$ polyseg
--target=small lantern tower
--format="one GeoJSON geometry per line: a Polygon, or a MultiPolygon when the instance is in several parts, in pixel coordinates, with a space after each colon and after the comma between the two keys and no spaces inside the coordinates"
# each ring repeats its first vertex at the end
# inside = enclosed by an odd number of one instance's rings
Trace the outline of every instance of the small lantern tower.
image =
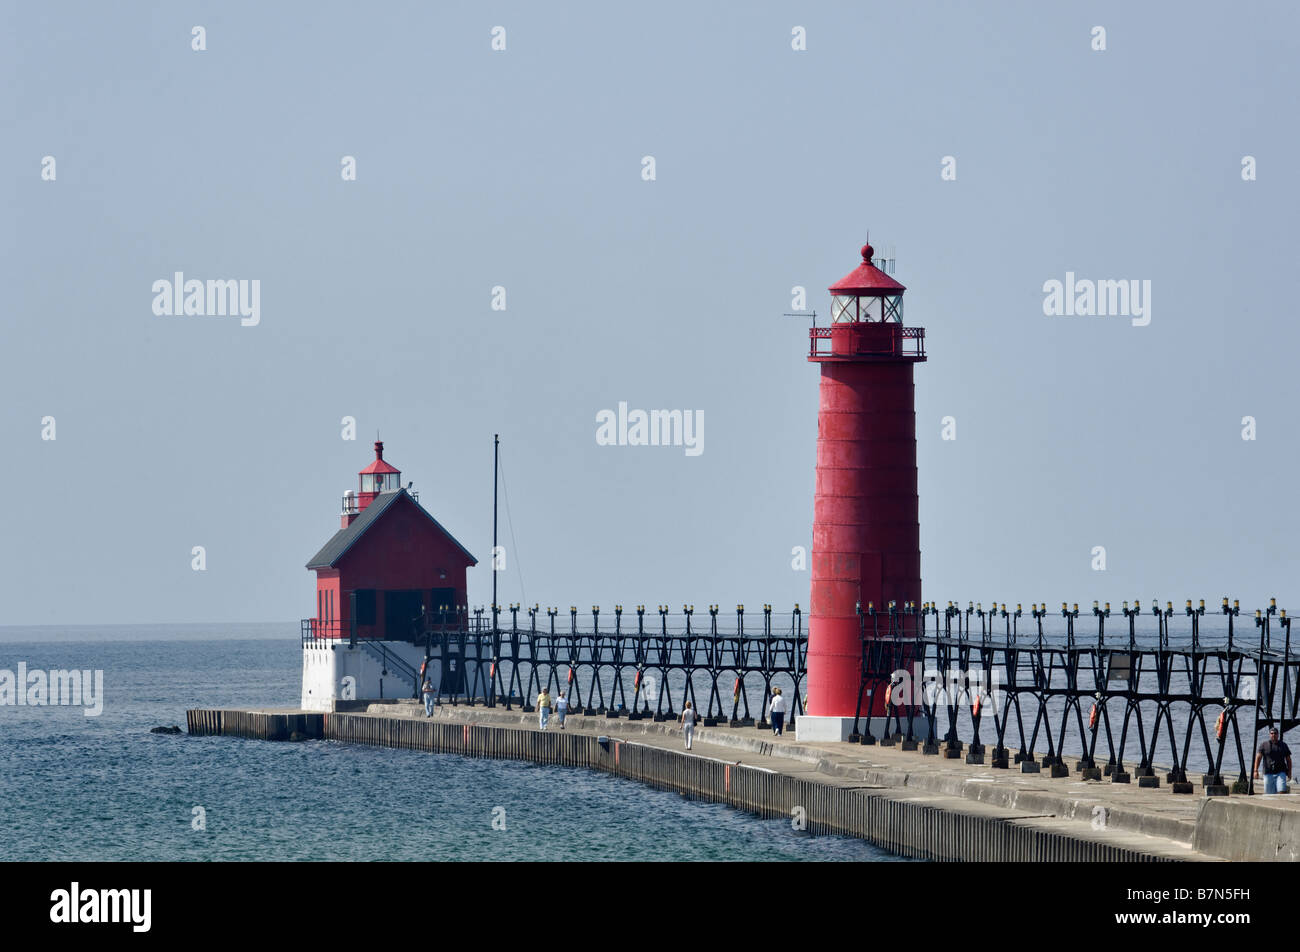
{"type": "Polygon", "coordinates": [[[374,444],[375,459],[359,472],[359,492],[355,495],[350,491],[344,495],[341,526],[346,529],[380,493],[394,491],[401,488],[401,472],[383,459],[384,443],[377,440],[374,444]]]}
{"type": "MultiPolygon", "coordinates": [[[[862,264],[831,288],[831,326],[811,328],[809,361],[821,364],[808,655],[808,714],[796,721],[800,738],[843,741],[851,731],[860,688],[862,647],[858,606],[865,615],[873,605],[882,634],[889,629],[889,604],[920,603],[921,591],[913,365],[925,360],[924,329],[903,326],[903,287],[881,268],[870,243],[861,248],[862,264]]],[[[864,701],[863,715],[884,716],[883,697],[864,701]]],[[[865,629],[869,638],[873,623],[868,616],[865,629]]]]}

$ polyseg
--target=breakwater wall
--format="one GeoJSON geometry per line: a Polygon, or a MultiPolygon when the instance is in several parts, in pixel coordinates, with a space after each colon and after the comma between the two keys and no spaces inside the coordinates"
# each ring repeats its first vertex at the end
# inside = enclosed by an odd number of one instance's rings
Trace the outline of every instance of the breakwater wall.
{"type": "Polygon", "coordinates": [[[563,732],[371,714],[188,710],[188,733],[284,741],[314,739],[477,757],[524,760],[600,770],[660,788],[743,809],[768,818],[781,817],[814,834],[834,833],[861,838],[902,856],[939,861],[1151,861],[1167,857],[1084,834],[1083,830],[1046,829],[1040,815],[1020,815],[978,802],[886,788],[806,779],[765,767],[751,766],[647,743],[578,732],[563,732]]]}

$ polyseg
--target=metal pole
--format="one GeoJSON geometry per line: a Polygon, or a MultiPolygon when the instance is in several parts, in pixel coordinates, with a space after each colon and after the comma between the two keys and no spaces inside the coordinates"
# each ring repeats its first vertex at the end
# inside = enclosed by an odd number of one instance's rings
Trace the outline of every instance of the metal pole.
{"type": "Polygon", "coordinates": [[[1257,608],[1256,613],[1256,624],[1260,634],[1259,650],[1257,658],[1255,700],[1253,727],[1251,734],[1251,740],[1248,795],[1255,795],[1254,778],[1255,773],[1254,762],[1259,746],[1259,724],[1260,702],[1264,687],[1263,663],[1264,651],[1267,638],[1268,616],[1263,615],[1257,608]]]}
{"type": "Polygon", "coordinates": [[[498,522],[497,503],[499,463],[499,434],[494,434],[493,527],[492,568],[492,604],[493,634],[495,639],[497,632],[497,578],[498,522]]]}

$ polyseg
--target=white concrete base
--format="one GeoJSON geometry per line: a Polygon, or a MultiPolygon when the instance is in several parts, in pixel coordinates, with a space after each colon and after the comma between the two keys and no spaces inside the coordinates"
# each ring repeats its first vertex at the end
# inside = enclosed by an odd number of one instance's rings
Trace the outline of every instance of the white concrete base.
{"type": "Polygon", "coordinates": [[[816,716],[802,714],[795,719],[796,739],[801,742],[846,742],[853,729],[854,717],[816,716]]]}
{"type": "MultiPolygon", "coordinates": [[[[303,670],[301,708],[308,711],[331,711],[336,700],[371,700],[412,697],[414,686],[392,672],[385,674],[384,665],[378,657],[358,646],[351,646],[341,639],[338,643],[303,648],[303,670]]],[[[423,661],[423,647],[398,642],[382,642],[386,649],[417,670],[423,661]]],[[[441,664],[434,660],[426,673],[437,688],[442,682],[441,664]]]]}
{"type": "MultiPolygon", "coordinates": [[[[805,714],[796,718],[795,731],[797,741],[814,742],[846,742],[853,730],[854,717],[840,717],[814,716],[805,714]]],[[[877,740],[884,735],[886,725],[883,716],[857,720],[860,732],[865,733],[870,721],[870,732],[877,740]]],[[[923,718],[918,717],[912,727],[912,737],[920,742],[928,738],[928,726],[923,718]]],[[[897,733],[897,726],[891,722],[890,727],[892,732],[897,733]]],[[[904,722],[904,733],[907,726],[904,722]]]]}

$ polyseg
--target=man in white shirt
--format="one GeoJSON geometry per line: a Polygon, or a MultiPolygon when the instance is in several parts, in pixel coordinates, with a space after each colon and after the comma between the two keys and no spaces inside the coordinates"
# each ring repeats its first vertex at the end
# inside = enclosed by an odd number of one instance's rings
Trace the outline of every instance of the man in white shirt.
{"type": "Polygon", "coordinates": [[[776,736],[782,736],[786,704],[781,688],[773,688],[773,695],[770,703],[769,712],[773,731],[776,736]]]}

